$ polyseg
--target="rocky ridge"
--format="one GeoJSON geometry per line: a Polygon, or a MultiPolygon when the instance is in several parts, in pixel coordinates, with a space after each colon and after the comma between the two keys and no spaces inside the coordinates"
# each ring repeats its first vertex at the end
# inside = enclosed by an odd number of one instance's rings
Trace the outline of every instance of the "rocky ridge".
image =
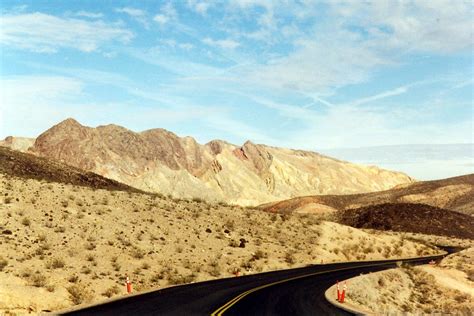
{"type": "Polygon", "coordinates": [[[29,151],[43,157],[61,161],[78,168],[96,173],[142,190],[160,193],[182,198],[200,198],[212,201],[221,201],[244,205],[253,205],[305,195],[362,193],[385,190],[395,186],[414,182],[411,178],[402,173],[389,171],[371,166],[361,166],[334,159],[312,152],[279,148],[256,144],[248,141],[240,147],[220,140],[215,140],[203,145],[199,144],[191,137],[180,137],[173,133],[162,129],[152,129],[137,133],[117,125],[106,125],[93,128],[82,125],[74,119],[68,119],[43,132],[36,140],[29,151]]]}

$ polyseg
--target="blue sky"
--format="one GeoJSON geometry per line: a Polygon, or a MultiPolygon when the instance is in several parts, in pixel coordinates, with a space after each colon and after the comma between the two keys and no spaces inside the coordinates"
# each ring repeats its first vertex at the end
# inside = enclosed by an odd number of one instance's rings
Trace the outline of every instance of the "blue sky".
{"type": "Polygon", "coordinates": [[[34,137],[54,124],[68,117],[74,117],[83,124],[93,126],[115,123],[137,131],[158,127],[166,128],[181,136],[190,135],[202,143],[218,137],[239,145],[248,139],[258,143],[302,149],[339,148],[403,144],[449,144],[473,142],[473,33],[473,6],[471,1],[290,1],[240,0],[218,1],[1,1],[1,72],[0,139],[10,135],[34,137]]]}

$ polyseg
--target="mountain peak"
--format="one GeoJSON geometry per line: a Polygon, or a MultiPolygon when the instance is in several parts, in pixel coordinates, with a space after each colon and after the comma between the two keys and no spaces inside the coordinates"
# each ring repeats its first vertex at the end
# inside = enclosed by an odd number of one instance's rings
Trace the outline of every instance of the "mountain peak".
{"type": "Polygon", "coordinates": [[[71,117],[64,120],[57,124],[57,126],[78,126],[82,127],[82,126],[78,121],[71,117]]]}

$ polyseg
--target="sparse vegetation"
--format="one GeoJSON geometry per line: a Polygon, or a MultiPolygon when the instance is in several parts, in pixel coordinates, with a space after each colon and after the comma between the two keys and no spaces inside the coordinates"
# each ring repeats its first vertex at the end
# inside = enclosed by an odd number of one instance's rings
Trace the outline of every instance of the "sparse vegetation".
{"type": "MultiPolygon", "coordinates": [[[[130,276],[135,291],[230,276],[238,269],[243,274],[294,267],[316,262],[322,257],[325,262],[346,260],[343,250],[351,260],[355,260],[355,252],[361,251],[365,258],[383,258],[385,244],[389,245],[387,256],[393,256],[395,245],[400,245],[396,236],[384,243],[379,235],[375,241],[375,233],[365,233],[335,224],[313,220],[311,216],[293,215],[283,219],[278,215],[233,206],[219,205],[195,201],[174,200],[140,193],[134,194],[118,191],[95,190],[86,187],[50,183],[52,187],[47,196],[40,193],[44,184],[37,181],[19,179],[8,180],[12,185],[12,196],[18,195],[21,202],[9,206],[10,217],[4,216],[8,224],[0,223],[4,264],[0,261],[0,269],[9,273],[29,269],[21,278],[31,285],[33,276],[38,275],[36,284],[46,290],[41,292],[45,302],[35,301],[36,306],[47,309],[48,294],[60,297],[68,289],[69,304],[112,297],[125,291],[123,284],[125,275],[130,276]],[[31,221],[28,230],[21,222],[24,217],[31,221]],[[61,197],[68,202],[68,207],[63,207],[61,197]],[[32,196],[36,198],[35,205],[29,204],[32,196]],[[76,201],[80,201],[84,205],[77,208],[76,201]],[[103,200],[107,200],[107,209],[103,205],[103,200]],[[87,293],[80,292],[83,285],[87,293]],[[21,188],[26,196],[19,194],[21,188]],[[352,245],[360,243],[360,248],[352,245]],[[94,292],[86,290],[93,288],[94,292]]],[[[404,255],[410,252],[412,242],[406,239],[400,249],[404,255]]],[[[424,251],[428,248],[422,245],[411,252],[424,251]]]]}
{"type": "Polygon", "coordinates": [[[0,271],[3,271],[6,266],[8,265],[8,261],[2,257],[0,255],[0,271]]]}
{"type": "Polygon", "coordinates": [[[69,286],[66,288],[70,296],[70,298],[74,305],[82,304],[83,303],[89,302],[93,299],[93,294],[89,291],[85,285],[81,284],[76,284],[69,286]]]}

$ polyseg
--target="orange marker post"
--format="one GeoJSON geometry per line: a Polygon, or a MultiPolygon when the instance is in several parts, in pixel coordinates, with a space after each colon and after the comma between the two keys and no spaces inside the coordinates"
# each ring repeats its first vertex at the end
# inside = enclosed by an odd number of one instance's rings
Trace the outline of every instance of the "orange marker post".
{"type": "Polygon", "coordinates": [[[341,298],[340,302],[343,303],[344,303],[345,296],[347,288],[346,282],[344,282],[343,289],[341,296],[341,298]]]}
{"type": "Polygon", "coordinates": [[[127,293],[129,293],[129,295],[132,291],[132,286],[128,276],[127,275],[126,281],[126,285],[127,293]]]}
{"type": "Polygon", "coordinates": [[[337,280],[337,301],[340,301],[341,297],[340,286],[339,288],[339,283],[337,280]]]}

